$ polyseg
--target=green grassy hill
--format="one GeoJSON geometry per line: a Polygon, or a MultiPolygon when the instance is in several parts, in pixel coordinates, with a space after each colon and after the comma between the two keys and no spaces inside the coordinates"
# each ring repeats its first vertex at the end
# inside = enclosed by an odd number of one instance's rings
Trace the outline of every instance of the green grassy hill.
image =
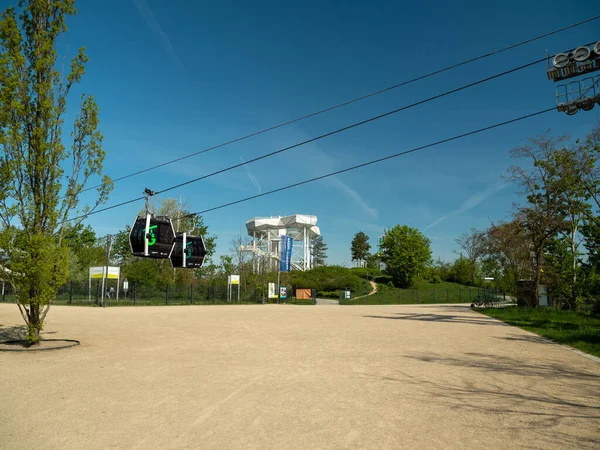
{"type": "Polygon", "coordinates": [[[378,293],[371,296],[363,297],[351,300],[348,304],[398,304],[435,303],[470,303],[480,292],[483,296],[483,290],[476,287],[472,287],[450,282],[431,283],[425,280],[416,281],[414,288],[402,289],[391,287],[385,284],[378,284],[378,293]]]}

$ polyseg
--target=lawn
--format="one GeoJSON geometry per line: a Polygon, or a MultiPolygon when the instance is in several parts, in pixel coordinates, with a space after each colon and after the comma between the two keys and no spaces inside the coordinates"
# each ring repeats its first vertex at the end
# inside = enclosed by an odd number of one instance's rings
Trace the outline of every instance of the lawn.
{"type": "MultiPolygon", "coordinates": [[[[428,304],[437,303],[470,303],[479,294],[483,295],[483,289],[449,282],[433,283],[423,280],[416,282],[414,287],[409,289],[401,289],[393,288],[383,285],[379,285],[380,292],[374,295],[351,300],[349,304],[413,304],[424,303],[428,304]]],[[[499,299],[503,299],[503,293],[499,293],[499,299]]]]}
{"type": "Polygon", "coordinates": [[[564,311],[548,308],[539,308],[535,309],[510,307],[496,309],[492,308],[475,310],[486,315],[500,320],[506,323],[535,333],[550,339],[557,343],[569,345],[587,353],[600,357],[600,317],[594,317],[571,311],[564,311]]]}

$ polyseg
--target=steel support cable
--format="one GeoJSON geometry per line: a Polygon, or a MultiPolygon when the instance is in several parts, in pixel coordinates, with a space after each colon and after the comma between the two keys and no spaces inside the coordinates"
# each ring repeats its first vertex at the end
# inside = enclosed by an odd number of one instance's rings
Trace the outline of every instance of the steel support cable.
{"type": "MultiPolygon", "coordinates": [[[[183,160],[257,136],[328,112],[393,90],[416,82],[472,63],[516,48],[552,35],[560,33],[569,29],[575,28],[587,23],[600,19],[600,14],[588,19],[551,31],[497,50],[486,53],[478,56],[414,78],[335,105],[320,110],[261,130],[222,143],[172,160],[168,161],[113,179],[113,183],[142,174],[183,160]]],[[[81,190],[84,192],[97,188],[101,185],[96,185],[81,190]]]]}
{"type": "MultiPolygon", "coordinates": [[[[352,124],[295,144],[228,167],[207,174],[169,187],[158,191],[154,194],[161,194],[235,169],[288,151],[293,149],[349,130],[381,119],[420,105],[445,97],[470,88],[507,75],[524,69],[546,61],[546,57],[534,61],[496,74],[425,99],[404,106],[387,112],[352,124]]],[[[90,212],[85,216],[90,216],[145,199],[145,196],[141,196],[126,201],[90,212]]],[[[67,219],[67,221],[76,220],[84,216],[79,216],[73,218],[67,219]]]]}

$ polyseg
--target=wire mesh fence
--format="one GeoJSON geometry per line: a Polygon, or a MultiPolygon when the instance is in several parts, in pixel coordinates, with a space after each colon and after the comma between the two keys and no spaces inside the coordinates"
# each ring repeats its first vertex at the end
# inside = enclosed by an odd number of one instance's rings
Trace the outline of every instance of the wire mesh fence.
{"type": "Polygon", "coordinates": [[[458,285],[452,287],[420,289],[416,288],[404,289],[395,289],[386,288],[372,295],[353,295],[348,299],[341,295],[340,300],[340,304],[423,304],[446,303],[468,303],[476,306],[499,307],[512,302],[512,297],[502,290],[483,287],[466,287],[458,285]]]}
{"type": "MultiPolygon", "coordinates": [[[[116,290],[115,284],[108,283],[103,292],[101,280],[94,280],[90,283],[86,282],[70,282],[59,288],[56,298],[51,303],[61,305],[102,306],[105,300],[106,306],[169,305],[209,304],[252,303],[260,303],[262,297],[260,291],[253,287],[240,289],[239,298],[236,287],[231,291],[231,298],[228,298],[228,287],[221,285],[167,284],[159,285],[144,283],[130,282],[127,290],[116,290]]],[[[16,296],[10,285],[5,284],[2,288],[1,302],[16,303],[16,296]]]]}
{"type": "MultiPolygon", "coordinates": [[[[263,299],[262,291],[253,286],[240,287],[239,298],[236,285],[232,289],[230,299],[228,296],[228,287],[224,285],[171,283],[162,285],[149,283],[129,282],[127,290],[120,289],[117,293],[115,282],[105,284],[103,296],[101,279],[90,282],[69,282],[59,289],[53,304],[63,305],[102,306],[104,301],[109,306],[177,305],[244,304],[262,303],[263,299]]],[[[494,307],[501,307],[513,302],[513,297],[502,290],[487,288],[456,286],[451,288],[405,289],[385,289],[373,295],[366,295],[352,292],[348,299],[344,291],[340,291],[339,304],[398,304],[469,303],[475,306],[494,307]]],[[[2,287],[0,301],[8,303],[16,303],[16,297],[10,285],[5,282],[2,287]]],[[[297,300],[292,289],[287,289],[291,295],[284,302],[294,304],[315,304],[313,300],[297,300]]],[[[265,294],[265,303],[278,303],[279,299],[270,299],[265,294]]]]}

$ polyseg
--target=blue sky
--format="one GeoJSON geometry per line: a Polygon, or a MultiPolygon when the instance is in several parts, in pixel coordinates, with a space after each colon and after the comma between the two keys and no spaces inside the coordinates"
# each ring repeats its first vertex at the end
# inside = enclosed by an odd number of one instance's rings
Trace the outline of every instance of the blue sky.
{"type": "MultiPolygon", "coordinates": [[[[59,41],[59,53],[72,58],[78,47],[85,44],[90,61],[83,82],[70,100],[74,106],[81,92],[92,93],[100,106],[107,174],[116,177],[262,129],[551,30],[600,14],[600,5],[594,1],[541,1],[295,2],[267,1],[256,2],[159,0],[88,0],[76,2],[80,14],[68,19],[69,32],[59,41]]],[[[512,163],[508,151],[529,136],[552,131],[582,136],[600,115],[599,108],[572,116],[556,112],[332,178],[206,214],[203,220],[218,238],[218,255],[229,252],[232,241],[252,216],[315,214],[329,248],[329,263],[350,265],[350,240],[358,230],[370,235],[373,246],[384,228],[402,223],[418,228],[431,238],[434,257],[450,260],[456,247],[454,241],[461,233],[509,217],[513,202],[517,200],[514,186],[504,184],[501,177],[512,163]]],[[[546,77],[543,63],[488,83],[174,191],[168,194],[186,202],[194,212],[257,193],[553,106],[555,86],[546,77]]],[[[293,125],[117,183],[108,204],[117,203],[140,195],[144,187],[159,190],[323,133],[543,57],[547,48],[551,53],[600,39],[600,20],[520,48],[293,125]]],[[[141,202],[90,217],[87,222],[101,235],[121,230],[143,206],[141,202]]],[[[14,2],[0,1],[2,9],[14,2]]]]}

